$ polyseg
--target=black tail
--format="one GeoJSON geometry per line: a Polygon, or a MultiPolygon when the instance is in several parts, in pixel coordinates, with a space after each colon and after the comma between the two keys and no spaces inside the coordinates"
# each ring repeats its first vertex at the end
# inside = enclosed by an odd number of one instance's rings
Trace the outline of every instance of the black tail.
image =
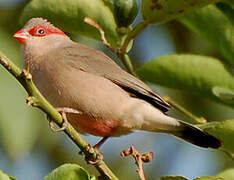
{"type": "Polygon", "coordinates": [[[215,137],[205,132],[201,129],[187,123],[180,121],[179,121],[184,127],[184,129],[179,132],[175,132],[173,133],[174,135],[183,139],[191,143],[201,147],[208,148],[214,148],[216,149],[220,147],[221,145],[221,141],[215,137]]]}

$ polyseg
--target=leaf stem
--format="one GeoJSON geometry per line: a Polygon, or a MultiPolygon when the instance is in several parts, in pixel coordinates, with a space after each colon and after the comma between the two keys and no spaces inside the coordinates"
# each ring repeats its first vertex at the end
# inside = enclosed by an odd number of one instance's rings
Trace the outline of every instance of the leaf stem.
{"type": "MultiPolygon", "coordinates": [[[[22,70],[19,68],[11,61],[1,52],[0,53],[0,64],[4,66],[7,71],[9,72],[17,79],[27,92],[29,96],[27,99],[27,104],[36,107],[40,109],[44,112],[60,127],[62,127],[62,125],[63,121],[61,116],[58,112],[42,95],[36,87],[32,80],[32,77],[30,73],[26,70],[22,70]]],[[[87,158],[91,158],[94,159],[98,156],[96,155],[100,152],[94,151],[91,146],[91,150],[86,148],[89,146],[89,145],[77,131],[68,123],[67,127],[64,131],[70,138],[81,150],[84,153],[87,158]]],[[[99,163],[94,165],[101,175],[106,179],[118,180],[118,179],[105,163],[103,160],[100,160],[99,163]]]]}
{"type": "Polygon", "coordinates": [[[136,74],[133,68],[132,62],[130,58],[127,53],[127,50],[129,45],[134,38],[141,32],[146,28],[149,23],[148,21],[143,21],[135,26],[127,35],[124,35],[120,38],[122,39],[120,43],[120,48],[116,53],[117,55],[121,60],[126,68],[128,72],[135,76],[136,76],[136,74]]]}
{"type": "Polygon", "coordinates": [[[126,54],[127,52],[127,48],[131,40],[133,39],[148,26],[149,22],[148,21],[144,21],[138,24],[128,33],[126,38],[123,43],[121,47],[120,53],[122,54],[126,54]]]}
{"type": "Polygon", "coordinates": [[[170,98],[171,97],[165,96],[167,97],[163,97],[166,102],[167,102],[173,107],[182,113],[195,122],[198,123],[202,124],[207,123],[207,120],[205,118],[201,117],[200,118],[196,116],[177,103],[170,98]]]}
{"type": "Polygon", "coordinates": [[[129,58],[128,54],[117,54],[117,55],[121,60],[128,72],[135,76],[137,76],[134,70],[130,57],[129,58]]]}

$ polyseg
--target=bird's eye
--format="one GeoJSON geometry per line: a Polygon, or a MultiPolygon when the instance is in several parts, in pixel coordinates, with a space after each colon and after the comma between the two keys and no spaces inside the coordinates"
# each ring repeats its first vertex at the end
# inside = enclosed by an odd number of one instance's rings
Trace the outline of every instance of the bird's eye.
{"type": "Polygon", "coordinates": [[[45,34],[45,30],[41,28],[37,30],[38,35],[44,35],[45,34]]]}

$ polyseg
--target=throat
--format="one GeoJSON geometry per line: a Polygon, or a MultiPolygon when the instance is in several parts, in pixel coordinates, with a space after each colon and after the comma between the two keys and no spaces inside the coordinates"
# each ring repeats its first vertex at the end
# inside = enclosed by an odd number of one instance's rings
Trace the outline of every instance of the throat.
{"type": "Polygon", "coordinates": [[[40,47],[40,48],[34,45],[33,46],[27,45],[23,45],[21,48],[21,53],[23,57],[25,66],[29,63],[31,64],[32,62],[32,64],[37,63],[39,63],[41,58],[39,57],[43,56],[46,56],[47,53],[49,53],[49,49],[45,47],[40,47]]]}
{"type": "Polygon", "coordinates": [[[56,49],[62,48],[68,44],[69,44],[71,40],[70,41],[69,37],[60,35],[48,35],[50,36],[42,37],[36,37],[32,38],[27,42],[21,47],[23,58],[25,61],[25,62],[29,61],[31,64],[31,62],[35,63],[35,61],[37,61],[41,59],[46,59],[44,58],[39,58],[41,57],[45,57],[52,51],[56,49]]]}

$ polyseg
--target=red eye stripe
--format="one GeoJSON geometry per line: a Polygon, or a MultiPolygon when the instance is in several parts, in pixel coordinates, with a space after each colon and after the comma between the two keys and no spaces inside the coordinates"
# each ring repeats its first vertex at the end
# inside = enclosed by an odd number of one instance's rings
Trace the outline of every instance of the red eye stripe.
{"type": "Polygon", "coordinates": [[[60,34],[66,36],[66,34],[62,31],[57,28],[53,27],[53,28],[40,25],[34,27],[28,31],[32,36],[43,36],[53,34],[60,34]],[[38,31],[39,29],[42,29],[46,32],[43,34],[39,34],[38,31]]]}

